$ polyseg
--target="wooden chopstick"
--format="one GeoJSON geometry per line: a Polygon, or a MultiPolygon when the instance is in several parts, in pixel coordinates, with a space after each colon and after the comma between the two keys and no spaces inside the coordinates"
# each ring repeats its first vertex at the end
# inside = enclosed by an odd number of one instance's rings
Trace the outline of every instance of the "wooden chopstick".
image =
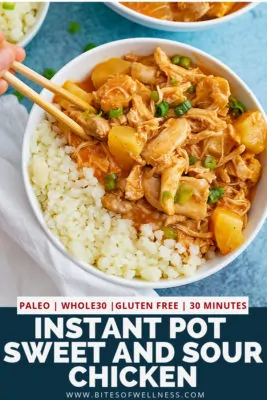
{"type": "Polygon", "coordinates": [[[38,84],[52,92],[60,95],[83,110],[88,110],[91,106],[87,102],[83,100],[54,83],[26,66],[16,61],[14,61],[12,65],[12,69],[17,72],[28,78],[32,81],[38,84]]]}
{"type": "Polygon", "coordinates": [[[54,105],[46,100],[14,75],[7,70],[2,76],[7,82],[25,96],[37,104],[47,112],[63,123],[67,126],[76,134],[84,140],[88,140],[88,137],[82,127],[62,112],[54,105]]]}

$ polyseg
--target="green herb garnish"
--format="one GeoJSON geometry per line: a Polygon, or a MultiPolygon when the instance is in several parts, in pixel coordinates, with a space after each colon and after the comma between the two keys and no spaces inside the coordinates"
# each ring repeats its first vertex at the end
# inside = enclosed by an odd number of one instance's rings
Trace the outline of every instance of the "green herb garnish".
{"type": "Polygon", "coordinates": [[[24,95],[17,91],[14,91],[12,94],[17,97],[19,102],[25,97],[24,95]]]}
{"type": "Polygon", "coordinates": [[[217,187],[210,190],[208,198],[208,202],[209,204],[213,204],[219,201],[223,195],[224,195],[225,191],[222,187],[217,187]]]}
{"type": "Polygon", "coordinates": [[[46,78],[50,80],[55,75],[56,71],[54,69],[48,68],[44,70],[43,75],[46,78]]]}
{"type": "Polygon", "coordinates": [[[86,52],[96,47],[96,45],[92,43],[87,43],[89,44],[86,44],[83,50],[83,52],[86,52]]]}
{"type": "Polygon", "coordinates": [[[69,23],[68,28],[68,32],[71,34],[75,34],[79,32],[81,28],[81,26],[79,22],[76,22],[72,21],[70,22],[69,23]]]}

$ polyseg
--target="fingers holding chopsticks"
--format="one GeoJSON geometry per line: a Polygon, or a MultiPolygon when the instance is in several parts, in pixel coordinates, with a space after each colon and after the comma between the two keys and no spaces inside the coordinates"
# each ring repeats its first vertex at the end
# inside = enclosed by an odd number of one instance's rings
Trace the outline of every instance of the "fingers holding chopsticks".
{"type": "Polygon", "coordinates": [[[9,70],[12,64],[15,60],[21,62],[25,59],[26,54],[23,48],[20,47],[16,45],[6,42],[4,36],[2,32],[0,32],[0,95],[4,93],[7,89],[8,88],[8,84],[2,77],[5,71],[9,70]]]}

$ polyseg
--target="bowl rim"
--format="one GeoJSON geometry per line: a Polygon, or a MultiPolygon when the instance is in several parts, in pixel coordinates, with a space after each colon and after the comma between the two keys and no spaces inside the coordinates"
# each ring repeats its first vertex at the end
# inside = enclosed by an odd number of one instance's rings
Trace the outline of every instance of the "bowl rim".
{"type": "Polygon", "coordinates": [[[173,21],[161,20],[153,17],[147,16],[131,9],[125,6],[119,2],[109,2],[111,1],[105,3],[112,9],[118,11],[121,15],[126,14],[130,20],[137,23],[138,18],[146,26],[151,26],[151,24],[157,25],[158,28],[162,28],[164,31],[164,27],[175,30],[180,28],[186,31],[194,30],[199,29],[211,27],[231,20],[251,10],[261,3],[255,2],[251,2],[240,9],[234,12],[220,18],[216,18],[208,20],[192,22],[173,21]]]}
{"type": "MultiPolygon", "coordinates": [[[[109,275],[95,267],[82,261],[77,259],[68,253],[57,237],[51,232],[45,222],[41,217],[42,213],[40,209],[37,211],[35,205],[37,200],[33,190],[28,171],[28,160],[27,156],[29,148],[29,142],[33,132],[33,127],[31,127],[31,120],[38,109],[38,105],[33,105],[29,117],[23,138],[22,153],[22,171],[23,181],[27,197],[32,209],[34,216],[50,241],[65,257],[84,270],[103,280],[126,287],[138,289],[159,289],[182,286],[199,281],[214,274],[224,268],[237,258],[250,244],[253,241],[263,225],[267,216],[267,202],[265,205],[260,219],[248,238],[238,249],[226,256],[221,256],[218,260],[218,264],[211,268],[186,278],[178,278],[171,280],[162,280],[157,282],[153,282],[134,279],[130,280],[115,276],[109,275]]],[[[219,60],[205,52],[193,46],[172,40],[157,38],[132,38],[115,41],[99,46],[94,49],[90,50],[90,57],[93,57],[95,53],[100,51],[104,53],[107,48],[112,49],[126,43],[130,45],[137,42],[145,45],[147,43],[157,46],[162,45],[177,45],[181,49],[185,49],[196,54],[207,58],[230,74],[232,78],[248,92],[250,97],[255,105],[262,113],[267,123],[267,117],[259,101],[243,80],[227,66],[219,60]]],[[[76,65],[84,61],[88,62],[88,51],[73,59],[59,70],[52,80],[56,80],[58,75],[69,69],[75,69],[76,65]]],[[[41,94],[48,91],[44,89],[41,94]]]]}
{"type": "Polygon", "coordinates": [[[16,44],[22,47],[26,47],[33,39],[37,34],[43,24],[45,19],[47,15],[50,4],[50,2],[42,2],[44,3],[40,3],[40,7],[36,14],[37,19],[35,23],[23,37],[21,41],[16,44]]]}

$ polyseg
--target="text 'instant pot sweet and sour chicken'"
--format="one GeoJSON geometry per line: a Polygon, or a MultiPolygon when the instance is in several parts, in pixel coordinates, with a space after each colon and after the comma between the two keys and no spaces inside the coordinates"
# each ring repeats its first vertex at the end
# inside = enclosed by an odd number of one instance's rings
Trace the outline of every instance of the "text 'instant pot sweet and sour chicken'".
{"type": "Polygon", "coordinates": [[[122,2],[123,5],[137,12],[153,18],[170,21],[189,22],[194,22],[218,18],[220,18],[234,12],[243,7],[249,3],[235,2],[122,2]]]}
{"type": "Polygon", "coordinates": [[[247,222],[247,216],[253,196],[253,189],[260,178],[261,164],[257,157],[265,148],[266,132],[266,123],[260,111],[246,110],[240,99],[235,98],[226,79],[208,74],[193,64],[190,58],[179,54],[169,58],[159,46],[151,56],[125,55],[123,59],[113,58],[96,66],[89,77],[81,83],[66,82],[63,87],[91,104],[85,112],[78,109],[58,96],[54,99],[68,115],[81,125],[88,136],[88,140],[84,141],[56,122],[53,127],[65,135],[70,146],[75,148],[72,157],[80,167],[94,168],[94,175],[105,188],[102,204],[109,211],[131,220],[137,230],[144,224],[151,224],[154,230],[163,230],[165,238],[176,240],[186,246],[192,243],[198,246],[203,256],[211,249],[219,249],[223,255],[234,250],[244,242],[243,232],[247,222]]]}

